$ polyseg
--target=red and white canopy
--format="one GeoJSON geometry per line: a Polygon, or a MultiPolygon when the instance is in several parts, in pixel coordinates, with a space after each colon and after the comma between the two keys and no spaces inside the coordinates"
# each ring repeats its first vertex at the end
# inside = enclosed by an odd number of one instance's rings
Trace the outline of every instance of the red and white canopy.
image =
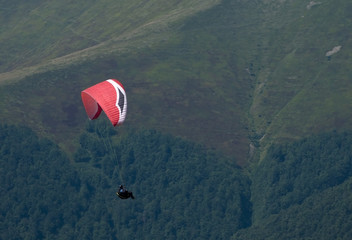
{"type": "Polygon", "coordinates": [[[127,111],[127,100],[126,93],[122,84],[117,80],[113,79],[109,79],[86,89],[81,92],[82,101],[88,116],[91,120],[98,118],[102,110],[103,110],[113,125],[115,126],[119,125],[123,123],[125,119],[127,111]]]}

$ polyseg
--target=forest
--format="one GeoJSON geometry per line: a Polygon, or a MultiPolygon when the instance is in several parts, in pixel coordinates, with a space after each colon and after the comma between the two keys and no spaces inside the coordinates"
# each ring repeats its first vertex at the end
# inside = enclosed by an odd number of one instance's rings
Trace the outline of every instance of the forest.
{"type": "Polygon", "coordinates": [[[347,239],[352,238],[352,164],[352,132],[339,132],[334,131],[303,139],[295,142],[272,146],[267,155],[251,174],[252,184],[253,221],[251,227],[236,233],[234,239],[347,239]]]}
{"type": "Polygon", "coordinates": [[[1,125],[1,175],[0,239],[179,239],[230,238],[235,231],[249,226],[251,219],[251,210],[249,186],[250,182],[249,178],[227,159],[199,145],[152,130],[132,130],[120,136],[111,126],[101,121],[87,124],[87,131],[80,136],[80,147],[71,161],[52,141],[38,137],[28,128],[15,126],[1,125]],[[136,199],[121,200],[114,194],[121,183],[134,193],[136,199]]]}
{"type": "Polygon", "coordinates": [[[50,140],[39,137],[29,128],[6,124],[0,125],[1,160],[0,171],[1,184],[0,219],[0,239],[222,239],[350,239],[352,235],[352,170],[352,133],[330,132],[291,143],[276,145],[270,148],[265,159],[248,172],[231,163],[229,159],[201,145],[148,129],[133,129],[123,132],[116,131],[106,121],[90,121],[79,139],[80,146],[72,158],[66,155],[50,140]],[[136,199],[121,200],[114,194],[121,183],[134,193],[136,199]]]}

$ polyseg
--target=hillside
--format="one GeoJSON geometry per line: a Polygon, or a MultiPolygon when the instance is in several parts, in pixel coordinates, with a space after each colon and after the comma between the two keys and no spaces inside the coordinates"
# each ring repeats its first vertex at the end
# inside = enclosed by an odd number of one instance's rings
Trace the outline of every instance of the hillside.
{"type": "Polygon", "coordinates": [[[175,239],[351,239],[352,133],[351,110],[352,104],[351,57],[352,2],[348,0],[182,0],[118,1],[21,0],[8,2],[0,1],[0,239],[118,239],[122,238],[175,239]],[[107,78],[118,78],[125,87],[128,100],[127,121],[120,127],[112,127],[104,114],[98,120],[89,121],[83,108],[80,91],[107,78]],[[116,187],[123,182],[135,193],[136,201],[119,201],[115,195],[116,187]]]}
{"type": "Polygon", "coordinates": [[[158,32],[166,32],[168,25],[181,20],[186,17],[210,7],[218,2],[213,0],[201,1],[196,0],[190,1],[177,1],[159,2],[154,0],[142,3],[138,1],[106,1],[102,2],[88,1],[65,1],[19,1],[8,3],[4,1],[0,7],[2,27],[0,38],[1,46],[1,54],[6,60],[1,62],[1,73],[9,72],[26,67],[31,70],[30,74],[38,71],[38,67],[44,67],[61,64],[66,65],[96,55],[102,55],[108,52],[113,52],[125,47],[136,47],[142,43],[135,38],[149,38],[148,43],[152,43],[158,32]]]}
{"type": "Polygon", "coordinates": [[[262,49],[260,64],[257,74],[257,84],[251,108],[255,128],[262,145],[285,140],[295,139],[305,136],[335,129],[351,129],[351,116],[352,92],[351,71],[348,61],[351,51],[351,36],[348,29],[351,28],[352,18],[350,1],[310,1],[284,1],[285,3],[268,13],[264,25],[268,25],[273,27],[269,38],[265,38],[266,43],[262,49]]]}
{"type": "MultiPolygon", "coordinates": [[[[79,92],[90,85],[112,76],[121,80],[126,86],[129,98],[129,120],[126,125],[156,128],[201,142],[239,156],[240,162],[245,162],[249,143],[246,130],[246,112],[249,105],[249,97],[246,93],[249,88],[248,78],[242,79],[237,76],[248,75],[243,69],[237,69],[237,58],[228,49],[237,42],[228,41],[235,33],[227,27],[218,29],[218,26],[223,25],[230,19],[235,26],[235,21],[242,18],[242,13],[232,16],[232,10],[236,10],[235,6],[228,3],[214,9],[170,26],[171,30],[157,32],[137,41],[150,42],[156,36],[164,36],[163,41],[149,45],[128,42],[131,46],[128,51],[104,52],[104,55],[96,55],[63,68],[58,68],[34,74],[26,77],[23,81],[8,85],[3,87],[2,102],[4,109],[12,109],[2,113],[9,119],[17,120],[25,118],[28,124],[42,134],[49,136],[66,148],[71,147],[75,143],[65,141],[74,139],[81,130],[86,117],[81,105],[79,92]],[[213,22],[223,11],[227,11],[226,17],[213,22]],[[147,98],[148,108],[143,105],[147,98]],[[208,27],[203,29],[202,25],[207,23],[208,27]]],[[[243,64],[245,60],[241,59],[239,63],[243,64]]],[[[120,46],[118,41],[114,47],[120,46]]]]}
{"type": "Polygon", "coordinates": [[[250,158],[256,158],[273,142],[294,139],[334,129],[351,129],[351,86],[348,58],[351,51],[350,30],[351,24],[351,4],[346,0],[310,2],[306,1],[194,1],[150,2],[142,4],[138,1],[72,2],[60,1],[27,1],[0,6],[3,26],[0,37],[2,61],[0,69],[2,120],[20,123],[22,119],[38,132],[53,139],[66,149],[75,148],[72,141],[81,131],[85,116],[79,98],[79,92],[90,85],[111,77],[120,79],[126,86],[131,105],[127,125],[155,128],[203,143],[236,157],[236,161],[243,165],[250,158]],[[144,104],[147,100],[148,109],[144,104]]]}
{"type": "Polygon", "coordinates": [[[120,137],[119,145],[111,144],[111,134],[117,134],[113,131],[106,132],[110,127],[107,123],[98,126],[95,122],[80,136],[80,149],[75,156],[75,163],[70,162],[67,156],[54,144],[46,139],[39,138],[28,128],[0,125],[0,156],[1,162],[0,173],[0,239],[7,239],[126,239],[187,239],[221,238],[229,239],[235,231],[249,225],[251,211],[249,201],[249,179],[229,160],[205,149],[201,146],[167,135],[163,135],[155,131],[130,132],[127,137],[120,137]],[[135,199],[120,200],[115,194],[120,182],[127,183],[127,188],[134,193],[135,199]],[[216,183],[218,187],[211,187],[216,183]]]}
{"type": "Polygon", "coordinates": [[[5,239],[116,239],[124,238],[153,239],[205,239],[319,239],[351,239],[352,157],[351,145],[352,133],[328,133],[285,144],[272,146],[266,156],[250,175],[236,166],[228,159],[199,145],[155,131],[132,131],[127,134],[111,130],[109,121],[99,120],[86,125],[86,130],[80,137],[80,146],[74,156],[74,163],[53,143],[47,139],[39,138],[28,128],[0,124],[0,183],[0,238],[5,239]],[[136,200],[121,200],[114,195],[119,182],[127,182],[128,189],[133,190],[136,200]]]}
{"type": "Polygon", "coordinates": [[[352,153],[351,149],[352,133],[343,133],[331,132],[307,138],[287,144],[279,144],[271,147],[266,156],[252,174],[252,181],[251,192],[253,207],[252,224],[249,228],[241,230],[234,234],[234,239],[350,239],[352,235],[351,227],[352,223],[351,213],[352,209],[351,198],[352,170],[352,153]]]}

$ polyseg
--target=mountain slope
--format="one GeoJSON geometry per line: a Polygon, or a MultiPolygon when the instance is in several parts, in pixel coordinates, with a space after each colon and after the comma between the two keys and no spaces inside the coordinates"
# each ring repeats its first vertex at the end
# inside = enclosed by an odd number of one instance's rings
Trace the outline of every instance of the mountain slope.
{"type": "MultiPolygon", "coordinates": [[[[106,52],[102,55],[95,55],[94,50],[100,47],[87,49],[87,54],[94,54],[86,59],[57,70],[50,70],[30,76],[18,83],[4,86],[2,98],[3,109],[12,109],[3,113],[4,116],[14,119],[25,118],[30,126],[44,134],[50,134],[62,145],[72,147],[75,134],[81,131],[85,116],[80,101],[79,92],[86,87],[109,77],[116,77],[126,85],[130,104],[127,124],[156,128],[195,140],[239,156],[237,161],[245,162],[248,146],[246,127],[246,112],[249,105],[249,94],[251,82],[243,65],[248,63],[246,58],[241,58],[242,52],[248,53],[252,49],[250,45],[244,50],[237,48],[239,42],[247,43],[240,32],[246,32],[258,19],[242,24],[244,10],[251,11],[251,5],[238,9],[236,4],[226,2],[214,8],[175,24],[168,35],[156,34],[167,38],[157,44],[144,44],[154,40],[155,33],[137,39],[142,45],[135,44],[134,39],[124,42],[131,45],[126,51],[106,52]],[[147,100],[148,108],[144,104],[147,100]]],[[[110,46],[120,48],[119,41],[112,41],[110,46]]],[[[74,58],[74,54],[67,56],[66,63],[74,58]]]]}
{"type": "Polygon", "coordinates": [[[351,35],[349,30],[352,26],[351,3],[347,1],[285,1],[281,4],[271,2],[266,5],[276,10],[268,12],[268,16],[262,26],[272,26],[271,31],[267,33],[262,50],[262,56],[260,68],[257,73],[257,83],[251,111],[255,127],[262,146],[284,140],[295,139],[324,131],[329,131],[333,129],[351,129],[352,125],[349,120],[351,116],[352,92],[351,71],[348,60],[351,54],[351,35]]]}
{"type": "MultiPolygon", "coordinates": [[[[75,1],[75,8],[70,1],[34,1],[1,2],[0,52],[2,56],[0,82],[0,118],[2,122],[28,126],[41,136],[37,137],[25,128],[3,125],[0,141],[10,140],[0,146],[6,165],[0,166],[4,180],[1,185],[5,193],[0,218],[12,227],[24,226],[19,233],[38,234],[38,226],[62,238],[78,235],[84,238],[94,233],[103,238],[116,238],[117,231],[113,222],[125,229],[124,233],[145,236],[145,232],[158,238],[186,236],[218,238],[220,231],[224,238],[249,239],[296,239],[351,238],[351,133],[340,133],[351,129],[351,72],[350,68],[352,3],[348,0],[248,0],[147,2],[105,1],[75,1]],[[97,121],[89,122],[81,103],[80,91],[106,78],[117,78],[124,84],[128,97],[128,114],[125,124],[119,128],[104,125],[112,135],[110,140],[97,131],[97,126],[108,121],[104,115],[97,121]],[[33,188],[25,183],[30,178],[35,185],[55,184],[61,191],[67,183],[74,199],[67,204],[62,197],[55,206],[70,206],[73,211],[62,216],[54,209],[55,216],[46,214],[46,199],[26,201],[20,193],[31,194],[33,188]],[[122,217],[115,210],[116,204],[110,200],[116,184],[125,181],[144,197],[140,203],[123,202],[118,209],[129,209],[122,217]],[[152,196],[144,188],[151,185],[166,192],[168,196],[151,203],[152,196]],[[37,227],[28,232],[28,211],[32,206],[37,227]],[[184,198],[182,190],[195,189],[199,198],[184,198]],[[213,148],[230,158],[219,157],[207,148],[213,148]],[[233,162],[248,167],[243,170],[233,167],[233,162]],[[56,173],[70,176],[59,182],[56,173]],[[124,24],[118,25],[120,15],[125,17],[124,24]],[[214,218],[220,228],[212,230],[214,218]],[[42,166],[54,170],[43,173],[42,166]],[[61,146],[43,139],[43,135],[61,146]],[[214,190],[217,198],[208,195],[214,190]],[[72,167],[73,171],[65,171],[65,167],[72,167]],[[105,15],[96,22],[97,15],[105,15]],[[38,16],[48,20],[47,25],[38,16]],[[170,224],[170,215],[175,216],[170,224]],[[69,156],[61,153],[62,148],[69,156]]],[[[41,194],[54,196],[56,192],[40,188],[41,194]]],[[[0,224],[6,230],[11,228],[0,224]]]]}
{"type": "Polygon", "coordinates": [[[329,0],[316,2],[303,0],[295,1],[174,1],[166,3],[155,0],[142,4],[138,1],[117,1],[71,3],[51,1],[34,1],[8,6],[4,3],[1,9],[5,27],[0,36],[2,55],[9,56],[1,65],[1,118],[19,123],[26,118],[26,123],[42,134],[50,137],[68,149],[75,148],[75,139],[82,130],[85,114],[79,99],[79,92],[90,85],[111,77],[120,79],[126,86],[130,104],[127,125],[158,129],[203,143],[231,155],[241,164],[265,156],[265,151],[272,143],[296,139],[323,131],[351,129],[351,88],[349,58],[351,54],[351,39],[349,31],[351,27],[351,2],[344,0],[335,1],[329,0]],[[26,19],[25,26],[19,23],[26,19]]]}
{"type": "Polygon", "coordinates": [[[46,139],[38,138],[29,128],[0,125],[0,157],[1,161],[0,172],[0,239],[7,239],[143,239],[205,239],[228,239],[239,229],[246,227],[250,223],[249,178],[234,164],[199,145],[153,131],[145,131],[133,132],[121,138],[118,144],[111,143],[110,133],[116,134],[107,124],[98,126],[95,121],[80,138],[80,150],[76,155],[75,162],[70,162],[67,156],[54,144],[46,139]],[[128,189],[134,193],[135,199],[120,200],[115,193],[121,181],[126,184],[128,189]],[[104,130],[109,129],[110,134],[104,130]],[[82,158],[84,152],[86,159],[82,158]]]}
{"type": "Polygon", "coordinates": [[[0,36],[1,50],[0,54],[7,60],[1,62],[0,69],[3,73],[0,77],[0,82],[7,79],[21,78],[34,72],[42,72],[54,68],[61,67],[91,57],[108,53],[127,48],[138,48],[152,43],[159,34],[166,32],[170,25],[187,17],[215,5],[218,1],[214,0],[200,1],[196,0],[190,1],[177,1],[159,2],[154,0],[143,3],[139,1],[106,1],[102,2],[88,1],[26,1],[9,4],[4,2],[0,7],[3,29],[0,36]],[[138,41],[140,37],[148,40],[138,41]],[[19,70],[25,67],[24,71],[19,70]]]}
{"type": "Polygon", "coordinates": [[[351,132],[340,133],[330,132],[290,143],[272,146],[265,157],[252,173],[252,181],[251,192],[253,207],[252,226],[236,233],[234,239],[350,239],[352,233],[351,229],[352,223],[351,213],[352,209],[351,199],[352,175],[352,153],[351,148],[352,136],[351,132]]]}

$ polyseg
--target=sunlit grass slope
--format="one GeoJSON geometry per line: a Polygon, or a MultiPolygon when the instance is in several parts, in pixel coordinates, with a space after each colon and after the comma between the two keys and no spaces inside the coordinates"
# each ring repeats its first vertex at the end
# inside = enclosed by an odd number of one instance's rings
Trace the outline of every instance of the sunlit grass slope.
{"type": "Polygon", "coordinates": [[[253,100],[251,111],[258,138],[263,146],[274,141],[278,142],[327,131],[352,128],[352,124],[350,120],[352,116],[352,74],[350,64],[352,46],[350,29],[352,28],[352,5],[350,1],[328,1],[286,1],[280,5],[273,2],[267,4],[273,9],[263,22],[263,26],[270,26],[270,29],[265,29],[267,36],[263,45],[260,64],[257,77],[257,85],[253,100]]]}
{"type": "MultiPolygon", "coordinates": [[[[198,1],[200,0],[184,1],[173,0],[169,1],[152,0],[146,1],[131,0],[127,1],[122,0],[114,1],[110,0],[98,1],[33,1],[0,2],[0,20],[1,24],[0,37],[0,53],[2,57],[0,71],[4,72],[41,63],[45,63],[49,60],[70,54],[87,48],[100,46],[106,44],[115,39],[120,40],[144,35],[156,31],[161,31],[173,22],[207,8],[219,2],[215,0],[198,1]]],[[[109,52],[109,48],[104,50],[109,52]]]]}

